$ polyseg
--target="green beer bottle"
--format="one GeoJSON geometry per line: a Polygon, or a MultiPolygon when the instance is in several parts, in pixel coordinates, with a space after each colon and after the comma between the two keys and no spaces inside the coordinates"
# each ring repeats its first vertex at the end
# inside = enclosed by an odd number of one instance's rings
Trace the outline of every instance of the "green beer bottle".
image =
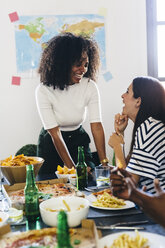
{"type": "Polygon", "coordinates": [[[61,210],[58,215],[57,224],[57,243],[58,243],[56,247],[57,248],[73,248],[70,243],[70,239],[69,230],[67,219],[67,215],[64,210],[63,212],[62,210],[61,210]]]}
{"type": "Polygon", "coordinates": [[[113,152],[112,164],[115,168],[116,165],[115,154],[114,150],[113,152]]]}
{"type": "Polygon", "coordinates": [[[28,221],[33,221],[39,219],[39,203],[38,188],[36,185],[34,175],[33,165],[27,165],[26,168],[26,185],[24,189],[25,199],[25,214],[28,221]]]}
{"type": "Polygon", "coordinates": [[[78,162],[76,166],[77,182],[77,189],[80,190],[84,190],[85,187],[87,187],[88,178],[87,169],[87,164],[85,162],[84,150],[82,146],[79,146],[78,149],[78,162]]]}

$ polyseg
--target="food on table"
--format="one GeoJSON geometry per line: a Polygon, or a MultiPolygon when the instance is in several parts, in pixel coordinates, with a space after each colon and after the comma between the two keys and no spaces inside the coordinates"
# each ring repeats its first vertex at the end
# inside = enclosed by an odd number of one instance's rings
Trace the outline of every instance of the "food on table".
{"type": "MultiPolygon", "coordinates": [[[[55,228],[44,228],[46,229],[27,231],[29,232],[24,232],[20,234],[12,236],[1,241],[2,242],[1,247],[8,248],[15,248],[26,247],[39,246],[45,246],[49,245],[49,247],[53,247],[57,244],[56,239],[56,233],[57,229],[55,228]]],[[[71,232],[73,232],[72,230],[71,228],[71,232]]]]}
{"type": "MultiPolygon", "coordinates": [[[[54,184],[44,183],[36,183],[37,186],[39,191],[39,202],[41,202],[50,198],[53,197],[73,195],[77,195],[77,189],[71,185],[70,184],[58,183],[54,184]]],[[[12,204],[24,204],[25,202],[24,189],[19,189],[21,190],[12,191],[8,191],[8,194],[11,200],[12,204]]]]}
{"type": "Polygon", "coordinates": [[[121,208],[127,204],[123,201],[125,200],[119,199],[116,197],[110,195],[109,193],[105,192],[101,195],[98,195],[97,198],[97,200],[93,202],[92,203],[93,206],[101,207],[110,208],[121,208]]]}
{"type": "Polygon", "coordinates": [[[74,167],[73,167],[70,169],[64,165],[64,167],[62,167],[59,165],[58,164],[57,169],[58,173],[61,174],[76,174],[76,171],[74,167]]]}
{"type": "Polygon", "coordinates": [[[1,166],[24,166],[30,164],[35,164],[39,162],[34,158],[25,156],[22,153],[21,155],[13,156],[12,155],[9,157],[1,161],[1,166]]]}
{"type": "Polygon", "coordinates": [[[128,234],[123,234],[119,235],[117,239],[114,240],[112,245],[109,247],[108,245],[106,246],[103,247],[105,248],[129,248],[127,247],[132,248],[151,248],[149,247],[151,246],[147,245],[148,241],[148,239],[143,237],[144,236],[140,235],[138,231],[136,229],[135,232],[136,236],[134,237],[132,237],[128,234]]]}
{"type": "MultiPolygon", "coordinates": [[[[46,228],[39,230],[32,230],[13,235],[12,233],[8,234],[7,237],[1,237],[0,242],[0,247],[3,248],[20,248],[24,247],[29,248],[35,247],[54,248],[57,246],[57,229],[56,227],[52,227],[50,228],[46,228]]],[[[70,228],[69,231],[71,243],[74,248],[81,248],[88,247],[92,248],[96,247],[96,239],[94,235],[94,231],[92,227],[93,225],[91,221],[92,220],[83,220],[82,227],[80,228],[70,228]]]]}
{"type": "MultiPolygon", "coordinates": [[[[60,210],[64,210],[67,212],[71,212],[72,210],[68,204],[65,200],[62,200],[62,201],[64,205],[64,208],[66,209],[61,208],[60,210]]],[[[58,212],[59,210],[60,209],[53,208],[55,209],[49,208],[45,208],[45,210],[52,212],[58,212]]],[[[82,204],[80,204],[78,208],[75,210],[81,210],[79,209],[86,207],[82,204]]]]}
{"type": "Polygon", "coordinates": [[[103,193],[105,192],[111,195],[112,195],[111,189],[110,188],[106,189],[96,192],[91,193],[97,197],[99,195],[105,194],[103,193]]]}

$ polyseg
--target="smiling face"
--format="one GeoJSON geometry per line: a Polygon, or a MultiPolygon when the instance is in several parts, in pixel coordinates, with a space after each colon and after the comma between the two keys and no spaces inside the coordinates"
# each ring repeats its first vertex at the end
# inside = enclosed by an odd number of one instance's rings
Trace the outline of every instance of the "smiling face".
{"type": "Polygon", "coordinates": [[[140,107],[141,102],[141,98],[140,97],[136,98],[134,98],[133,88],[133,84],[131,84],[128,88],[126,92],[127,93],[125,93],[121,96],[123,100],[124,105],[123,108],[122,114],[124,114],[128,116],[128,118],[129,118],[134,122],[135,120],[140,107]]]}
{"type": "Polygon", "coordinates": [[[89,61],[88,58],[87,53],[83,53],[80,61],[76,62],[72,67],[71,69],[70,80],[70,85],[75,84],[80,82],[80,81],[83,77],[86,72],[87,72],[88,68],[89,61]]]}

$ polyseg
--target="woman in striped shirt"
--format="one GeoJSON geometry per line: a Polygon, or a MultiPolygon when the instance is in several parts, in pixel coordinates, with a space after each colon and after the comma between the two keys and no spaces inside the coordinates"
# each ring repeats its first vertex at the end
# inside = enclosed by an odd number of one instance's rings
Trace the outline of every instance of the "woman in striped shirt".
{"type": "Polygon", "coordinates": [[[115,151],[116,158],[118,158],[122,161],[123,167],[127,167],[126,169],[131,173],[139,187],[146,185],[147,189],[150,193],[155,193],[154,185],[153,181],[155,178],[159,179],[161,187],[165,190],[165,91],[163,87],[157,79],[149,77],[138,77],[133,80],[132,84],[128,87],[127,92],[122,95],[124,105],[122,113],[115,116],[115,129],[116,133],[113,133],[109,140],[109,144],[115,151]],[[121,151],[121,146],[123,142],[122,137],[126,128],[128,123],[128,119],[131,119],[134,123],[131,146],[129,153],[126,159],[124,159],[124,155],[121,151]]]}

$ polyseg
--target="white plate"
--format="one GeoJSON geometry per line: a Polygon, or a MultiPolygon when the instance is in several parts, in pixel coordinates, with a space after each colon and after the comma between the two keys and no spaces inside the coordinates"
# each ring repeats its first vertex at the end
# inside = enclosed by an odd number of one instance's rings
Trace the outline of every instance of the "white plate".
{"type": "Polygon", "coordinates": [[[123,210],[135,207],[135,204],[133,202],[129,201],[125,201],[126,205],[125,205],[120,208],[114,208],[104,207],[94,206],[92,203],[97,200],[97,197],[92,194],[91,194],[87,196],[86,195],[86,200],[87,198],[90,203],[90,206],[94,208],[105,210],[123,210]]]}
{"type": "Polygon", "coordinates": [[[9,217],[9,215],[5,212],[0,212],[0,219],[1,217],[2,221],[0,221],[0,226],[4,225],[7,221],[9,217]]]}
{"type": "MultiPolygon", "coordinates": [[[[164,248],[165,246],[165,237],[161,235],[156,234],[147,232],[140,232],[139,230],[139,234],[143,236],[143,237],[148,239],[148,244],[150,248],[164,248]]],[[[117,232],[119,233],[111,234],[109,235],[104,237],[99,240],[99,248],[104,248],[106,246],[108,248],[112,245],[114,240],[120,236],[120,235],[126,233],[124,234],[128,234],[132,237],[134,237],[136,236],[135,232],[117,232]]]]}

